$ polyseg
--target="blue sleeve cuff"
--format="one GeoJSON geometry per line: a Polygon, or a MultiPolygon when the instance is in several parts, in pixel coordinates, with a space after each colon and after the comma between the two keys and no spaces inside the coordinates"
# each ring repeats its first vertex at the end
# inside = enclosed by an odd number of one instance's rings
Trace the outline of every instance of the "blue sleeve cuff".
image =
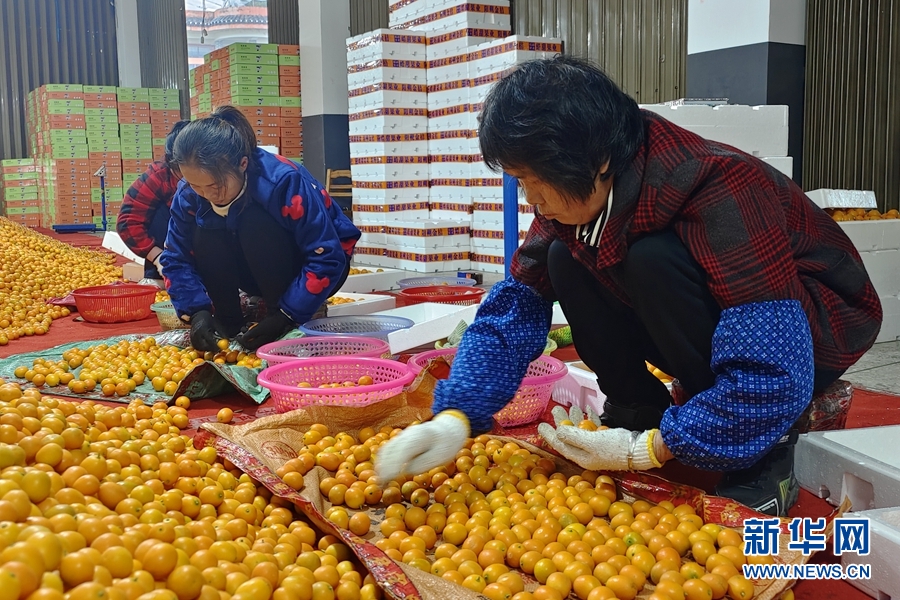
{"type": "Polygon", "coordinates": [[[538,357],[545,347],[551,320],[552,304],[543,299],[533,288],[509,278],[494,285],[479,309],[474,322],[466,331],[458,348],[449,379],[437,383],[433,410],[435,414],[445,409],[457,409],[465,413],[470,422],[472,436],[492,429],[492,416],[506,405],[514,396],[532,360],[538,357]]]}
{"type": "Polygon", "coordinates": [[[812,339],[807,317],[799,302],[794,300],[780,300],[742,305],[724,310],[713,336],[711,367],[717,379],[714,386],[690,399],[685,405],[669,407],[663,417],[660,429],[666,445],[680,462],[703,469],[728,471],[747,468],[762,458],[791,427],[812,399],[814,369],[812,339]]]}

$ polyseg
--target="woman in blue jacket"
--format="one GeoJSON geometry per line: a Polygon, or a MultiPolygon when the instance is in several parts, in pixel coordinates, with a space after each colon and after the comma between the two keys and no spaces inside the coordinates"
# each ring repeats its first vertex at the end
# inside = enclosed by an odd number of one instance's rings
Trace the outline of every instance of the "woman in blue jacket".
{"type": "Polygon", "coordinates": [[[197,350],[214,351],[219,338],[234,338],[251,351],[307,321],[343,283],[348,275],[350,257],[360,232],[303,166],[257,148],[254,131],[242,113],[232,106],[223,106],[208,117],[194,121],[179,134],[174,147],[174,160],[184,177],[173,200],[165,251],[161,256],[167,287],[179,317],[191,325],[191,343],[197,350]],[[241,310],[239,290],[264,298],[269,313],[261,322],[248,328],[241,310]]]}

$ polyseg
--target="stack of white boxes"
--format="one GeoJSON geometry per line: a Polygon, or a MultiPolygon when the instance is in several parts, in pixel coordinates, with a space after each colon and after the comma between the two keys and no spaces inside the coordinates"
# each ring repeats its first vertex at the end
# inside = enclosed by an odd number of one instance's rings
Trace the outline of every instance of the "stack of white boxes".
{"type": "MultiPolygon", "coordinates": [[[[882,305],[883,315],[883,323],[875,342],[894,341],[900,339],[900,260],[900,219],[878,219],[861,221],[843,221],[838,223],[857,249],[882,305]]],[[[878,205],[873,191],[818,189],[806,193],[820,208],[847,209],[854,208],[875,209],[878,205]]]]}
{"type": "MultiPolygon", "coordinates": [[[[477,136],[477,116],[488,90],[508,69],[525,60],[550,56],[562,51],[561,41],[509,35],[511,29],[509,0],[487,0],[476,4],[450,0],[402,0],[390,2],[390,30],[381,30],[348,40],[351,135],[351,155],[354,183],[354,220],[363,232],[356,256],[360,263],[432,272],[471,268],[502,273],[504,264],[502,175],[489,170],[482,161],[477,136]],[[410,158],[423,156],[418,135],[419,113],[414,114],[414,132],[408,124],[398,138],[376,139],[368,127],[371,111],[381,108],[420,108],[404,96],[405,103],[388,104],[368,88],[379,85],[372,77],[402,75],[388,71],[382,61],[375,69],[368,63],[398,58],[418,61],[405,68],[418,69],[420,37],[425,38],[427,130],[427,214],[422,214],[420,186],[407,187],[409,181],[421,182],[420,162],[410,158]],[[378,158],[395,156],[411,157],[395,165],[378,158]],[[400,43],[416,45],[415,49],[400,50],[400,43]],[[359,81],[360,73],[366,73],[371,77],[359,81]],[[372,106],[375,99],[383,101],[379,107],[372,106]]],[[[531,207],[519,200],[521,240],[533,217],[531,207]]],[[[419,81],[418,71],[406,74],[402,82],[419,81]]],[[[391,124],[401,128],[399,120],[411,122],[407,113],[391,124]]]]}
{"type": "Polygon", "coordinates": [[[356,248],[356,261],[376,266],[393,266],[394,262],[386,256],[388,248],[385,227],[388,221],[412,221],[428,217],[427,105],[425,36],[385,29],[348,39],[349,126],[354,220],[363,234],[356,248]]]}
{"type": "Polygon", "coordinates": [[[759,158],[789,177],[793,177],[793,160],[788,154],[788,106],[706,105],[658,105],[641,105],[643,109],[654,112],[676,124],[708,139],[728,144],[759,158]]]}
{"type": "MultiPolygon", "coordinates": [[[[492,172],[482,160],[477,138],[477,122],[473,121],[472,146],[475,155],[471,165],[470,185],[473,197],[473,225],[472,252],[473,268],[488,272],[503,272],[504,266],[503,199],[502,174],[492,172]]],[[[557,39],[521,36],[510,36],[505,38],[482,43],[471,49],[467,57],[470,109],[473,115],[478,114],[491,87],[505,73],[516,65],[529,60],[551,57],[562,52],[562,41],[557,39]]],[[[533,219],[533,209],[520,194],[519,202],[519,240],[523,238],[533,219]]]]}

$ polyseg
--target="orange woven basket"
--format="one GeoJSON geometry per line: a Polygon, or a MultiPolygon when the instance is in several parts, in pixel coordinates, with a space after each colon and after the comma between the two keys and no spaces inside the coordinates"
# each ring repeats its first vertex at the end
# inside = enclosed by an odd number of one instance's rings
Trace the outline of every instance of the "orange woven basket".
{"type": "Polygon", "coordinates": [[[116,323],[140,320],[149,317],[151,313],[151,306],[154,302],[158,287],[152,286],[129,284],[94,286],[76,289],[72,293],[78,311],[85,321],[96,323],[116,323]]]}

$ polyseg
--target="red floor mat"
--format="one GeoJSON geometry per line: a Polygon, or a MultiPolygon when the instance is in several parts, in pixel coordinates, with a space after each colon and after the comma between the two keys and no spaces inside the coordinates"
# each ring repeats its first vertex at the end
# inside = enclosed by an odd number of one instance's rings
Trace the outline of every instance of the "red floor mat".
{"type": "MultiPolygon", "coordinates": [[[[0,357],[38,350],[73,341],[97,339],[131,333],[153,333],[159,331],[158,321],[153,317],[138,322],[106,325],[74,322],[75,315],[55,321],[46,335],[20,339],[0,348],[0,357]]],[[[900,397],[857,388],[854,393],[853,402],[847,421],[847,428],[854,428],[900,424],[900,397]]],[[[213,417],[222,406],[229,406],[236,410],[236,419],[242,420],[261,412],[268,412],[272,410],[268,402],[260,406],[254,405],[235,393],[193,402],[190,411],[192,422],[213,417]]],[[[799,582],[794,589],[797,600],[865,600],[869,597],[846,582],[840,581],[821,580],[799,582]]],[[[671,463],[661,473],[668,478],[708,489],[715,485],[716,476],[671,463]]],[[[828,503],[801,489],[799,501],[789,514],[793,517],[816,517],[828,515],[833,509],[828,503]]],[[[101,246],[101,237],[83,234],[57,234],[51,231],[41,230],[46,234],[76,246],[101,246]]],[[[553,356],[565,361],[578,360],[573,345],[555,351],[553,356]]],[[[840,560],[827,551],[818,554],[813,563],[836,563],[840,560]]]]}

